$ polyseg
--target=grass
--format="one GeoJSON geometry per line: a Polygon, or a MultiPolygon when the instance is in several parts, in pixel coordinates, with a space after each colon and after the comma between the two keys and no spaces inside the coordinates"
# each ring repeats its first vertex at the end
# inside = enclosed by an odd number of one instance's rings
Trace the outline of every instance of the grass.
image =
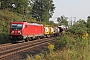
{"type": "Polygon", "coordinates": [[[74,34],[72,37],[67,34],[66,35],[62,35],[62,37],[55,38],[57,39],[53,42],[55,43],[53,47],[53,44],[49,44],[48,47],[47,47],[50,52],[47,53],[47,52],[44,54],[38,54],[39,58],[38,56],[38,59],[37,58],[33,58],[33,60],[86,60],[90,60],[90,46],[89,48],[90,42],[89,44],[90,37],[86,37],[86,35],[84,39],[80,37],[76,37],[74,34]],[[63,44],[65,45],[60,45],[63,44]],[[60,40],[61,39],[63,40],[60,40]],[[58,48],[55,48],[56,47],[58,48]],[[61,47],[63,48],[60,48],[61,47]]]}
{"type": "Polygon", "coordinates": [[[80,47],[80,49],[75,48],[71,49],[67,48],[69,49],[66,48],[62,48],[64,49],[59,49],[54,51],[51,53],[39,54],[41,55],[38,54],[39,57],[36,57],[39,59],[33,58],[31,59],[35,60],[33,59],[38,60],[90,60],[90,51],[86,50],[88,49],[83,49],[83,51],[80,47]]]}

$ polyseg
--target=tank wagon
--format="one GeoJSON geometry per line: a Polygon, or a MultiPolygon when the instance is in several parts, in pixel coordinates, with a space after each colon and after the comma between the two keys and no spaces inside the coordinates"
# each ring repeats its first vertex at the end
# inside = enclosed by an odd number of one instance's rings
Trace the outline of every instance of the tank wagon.
{"type": "Polygon", "coordinates": [[[12,22],[10,26],[10,38],[13,40],[18,40],[25,39],[26,40],[36,38],[40,38],[44,36],[44,26],[41,24],[32,23],[24,22],[12,22]]]}
{"type": "Polygon", "coordinates": [[[52,26],[46,25],[44,27],[44,33],[45,37],[50,37],[54,35],[54,28],[52,26]]]}
{"type": "Polygon", "coordinates": [[[62,26],[58,26],[59,30],[60,30],[59,32],[61,35],[64,31],[65,32],[66,29],[68,29],[64,26],[66,25],[60,25],[62,26]]]}
{"type": "Polygon", "coordinates": [[[54,36],[58,36],[60,34],[60,30],[59,27],[54,27],[54,36]]]}

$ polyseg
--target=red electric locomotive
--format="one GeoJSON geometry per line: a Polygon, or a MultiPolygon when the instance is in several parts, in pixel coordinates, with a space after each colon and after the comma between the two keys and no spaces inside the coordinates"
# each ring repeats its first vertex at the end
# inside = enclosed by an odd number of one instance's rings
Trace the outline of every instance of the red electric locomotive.
{"type": "Polygon", "coordinates": [[[41,24],[32,23],[24,22],[12,22],[10,26],[10,38],[13,40],[19,40],[23,39],[27,41],[29,39],[41,37],[45,36],[44,35],[44,26],[41,24]]]}

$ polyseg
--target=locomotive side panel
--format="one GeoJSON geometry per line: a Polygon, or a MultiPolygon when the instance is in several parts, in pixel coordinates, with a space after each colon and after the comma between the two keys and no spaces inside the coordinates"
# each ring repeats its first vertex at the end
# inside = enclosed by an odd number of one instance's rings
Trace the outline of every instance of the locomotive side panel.
{"type": "Polygon", "coordinates": [[[36,24],[38,25],[32,24],[29,24],[25,25],[25,26],[23,30],[23,33],[24,39],[29,37],[36,38],[34,37],[39,37],[42,36],[40,37],[44,36],[44,29],[43,25],[40,25],[36,24]]]}
{"type": "Polygon", "coordinates": [[[43,26],[30,25],[28,25],[27,28],[27,35],[30,36],[30,35],[37,36],[44,34],[44,33],[43,29],[44,31],[43,26]]]}

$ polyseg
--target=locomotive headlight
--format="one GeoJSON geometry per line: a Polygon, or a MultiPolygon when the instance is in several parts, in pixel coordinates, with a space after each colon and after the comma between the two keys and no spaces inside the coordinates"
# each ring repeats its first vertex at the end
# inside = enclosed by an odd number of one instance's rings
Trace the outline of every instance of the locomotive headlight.
{"type": "Polygon", "coordinates": [[[21,34],[21,31],[18,31],[18,34],[21,34]]]}
{"type": "Polygon", "coordinates": [[[10,33],[13,34],[15,32],[13,31],[10,33]]]}

